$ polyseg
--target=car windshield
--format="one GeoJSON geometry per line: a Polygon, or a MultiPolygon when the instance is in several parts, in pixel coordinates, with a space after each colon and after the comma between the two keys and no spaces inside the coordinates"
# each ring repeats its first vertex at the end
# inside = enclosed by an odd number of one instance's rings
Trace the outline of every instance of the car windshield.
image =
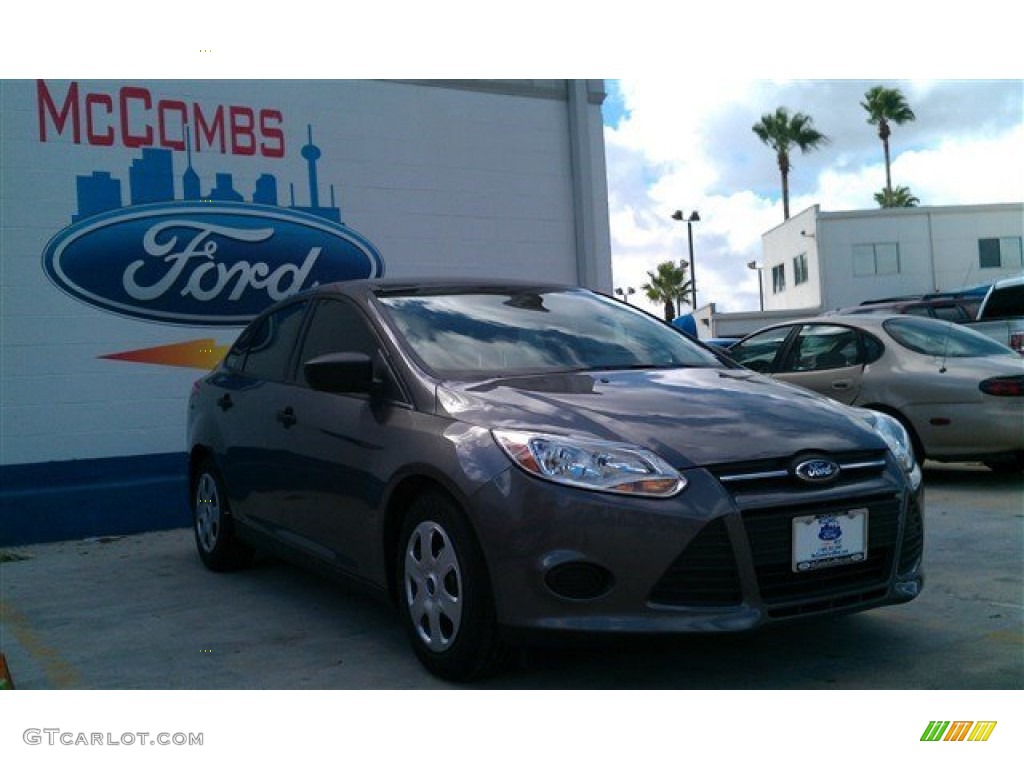
{"type": "Polygon", "coordinates": [[[885,321],[883,325],[888,334],[901,345],[915,352],[926,355],[957,358],[963,357],[1008,356],[1016,357],[1017,353],[1008,347],[975,331],[965,329],[959,326],[939,321],[908,316],[885,321]]]}
{"type": "Polygon", "coordinates": [[[401,292],[380,292],[377,297],[390,319],[428,370],[442,376],[498,376],[555,371],[682,367],[724,367],[716,355],[687,339],[684,334],[621,302],[580,289],[522,289],[445,292],[426,289],[401,292]]]}

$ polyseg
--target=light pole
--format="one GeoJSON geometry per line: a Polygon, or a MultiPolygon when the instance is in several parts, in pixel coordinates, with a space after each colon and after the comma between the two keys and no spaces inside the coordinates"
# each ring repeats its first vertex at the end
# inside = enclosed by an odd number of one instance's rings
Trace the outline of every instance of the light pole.
{"type": "Polygon", "coordinates": [[[614,290],[615,294],[621,297],[622,301],[628,304],[629,302],[629,296],[637,293],[633,287],[627,287],[624,289],[620,287],[614,290]]]}
{"type": "Polygon", "coordinates": [[[762,276],[763,265],[754,260],[747,263],[748,268],[757,271],[758,275],[760,310],[762,313],[764,310],[764,300],[762,276]]]}
{"type": "Polygon", "coordinates": [[[695,271],[695,262],[693,250],[693,246],[692,223],[700,221],[699,213],[695,210],[686,218],[681,210],[677,210],[672,214],[671,218],[678,221],[685,221],[687,225],[688,242],[691,274],[692,298],[692,310],[695,312],[697,308],[697,287],[695,271]]]}

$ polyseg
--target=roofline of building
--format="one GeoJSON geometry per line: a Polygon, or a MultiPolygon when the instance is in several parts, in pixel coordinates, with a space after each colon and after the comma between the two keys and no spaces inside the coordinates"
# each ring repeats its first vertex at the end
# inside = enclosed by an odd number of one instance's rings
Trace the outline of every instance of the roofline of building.
{"type": "MultiPolygon", "coordinates": [[[[569,101],[570,83],[575,81],[563,79],[436,79],[389,79],[384,82],[472,91],[502,95],[507,95],[565,101],[569,101]]],[[[602,104],[606,96],[605,81],[601,79],[588,79],[580,81],[586,83],[587,101],[591,104],[602,104]]]]}

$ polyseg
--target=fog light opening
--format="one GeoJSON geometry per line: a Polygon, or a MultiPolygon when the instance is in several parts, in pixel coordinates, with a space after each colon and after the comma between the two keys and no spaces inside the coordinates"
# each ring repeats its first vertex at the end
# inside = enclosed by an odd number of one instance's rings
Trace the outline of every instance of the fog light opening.
{"type": "Polygon", "coordinates": [[[545,584],[550,591],[561,598],[572,600],[594,600],[609,593],[614,583],[612,573],[602,566],[593,563],[576,561],[557,565],[547,571],[544,577],[545,584]]]}

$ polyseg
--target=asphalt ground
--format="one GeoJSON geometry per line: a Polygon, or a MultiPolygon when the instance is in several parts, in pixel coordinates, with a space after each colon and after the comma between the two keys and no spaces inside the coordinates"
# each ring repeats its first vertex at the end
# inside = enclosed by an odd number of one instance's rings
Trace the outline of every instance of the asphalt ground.
{"type": "MultiPolygon", "coordinates": [[[[16,689],[157,690],[265,689],[406,690],[453,688],[424,671],[413,657],[393,609],[369,595],[267,557],[245,571],[216,575],[201,567],[189,529],[0,549],[0,645],[16,689]]],[[[1024,485],[1021,477],[998,476],[975,464],[926,466],[926,586],[921,596],[911,603],[838,618],[813,620],[750,634],[607,640],[526,649],[508,673],[475,686],[482,689],[779,690],[1021,690],[1024,686],[1024,634],[1022,628],[1024,553],[1024,485]]]]}

